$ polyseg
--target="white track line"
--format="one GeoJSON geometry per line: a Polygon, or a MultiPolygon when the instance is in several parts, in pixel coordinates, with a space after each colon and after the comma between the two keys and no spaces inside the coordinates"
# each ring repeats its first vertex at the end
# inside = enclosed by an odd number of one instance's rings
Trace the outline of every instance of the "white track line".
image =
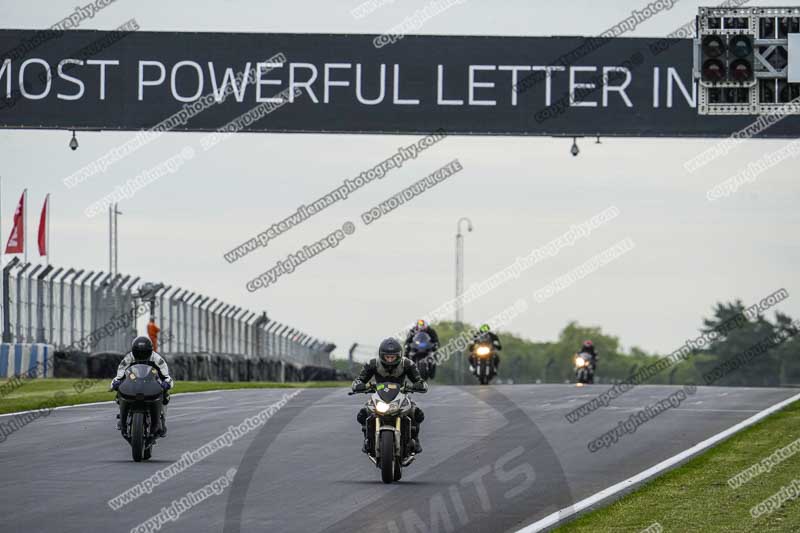
{"type": "MultiPolygon", "coordinates": [[[[304,387],[292,387],[288,388],[284,387],[279,387],[271,388],[268,387],[264,388],[252,388],[230,389],[224,389],[204,391],[188,392],[182,392],[174,394],[173,396],[181,396],[198,395],[218,393],[222,392],[241,391],[268,390],[291,390],[304,387]]],[[[116,400],[110,400],[108,401],[94,402],[60,406],[52,408],[52,410],[59,410],[72,408],[76,408],[101,405],[114,403],[116,400]]],[[[10,413],[0,414],[0,418],[5,417],[21,415],[27,413],[38,412],[42,409],[36,409],[32,410],[22,411],[10,413]]]]}
{"type": "Polygon", "coordinates": [[[768,408],[722,432],[709,438],[686,450],[636,475],[609,487],[570,506],[562,509],[520,530],[515,533],[535,533],[557,524],[563,520],[572,516],[612,496],[652,477],[672,467],[678,463],[711,447],[717,443],[743,429],[752,425],[771,414],[800,399],[800,393],[768,408]]]}

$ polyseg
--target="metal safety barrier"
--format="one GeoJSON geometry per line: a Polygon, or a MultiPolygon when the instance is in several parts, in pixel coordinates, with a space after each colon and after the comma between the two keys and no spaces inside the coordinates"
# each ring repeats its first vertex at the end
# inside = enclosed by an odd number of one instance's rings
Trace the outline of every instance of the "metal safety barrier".
{"type": "Polygon", "coordinates": [[[297,366],[331,367],[330,354],[336,346],[270,318],[266,312],[255,312],[180,287],[141,283],[141,277],[80,269],[22,263],[16,256],[3,268],[2,295],[3,328],[2,341],[8,343],[48,343],[61,351],[96,352],[125,352],[137,333],[137,318],[152,314],[161,330],[158,339],[158,351],[164,354],[208,353],[272,359],[297,366]]]}

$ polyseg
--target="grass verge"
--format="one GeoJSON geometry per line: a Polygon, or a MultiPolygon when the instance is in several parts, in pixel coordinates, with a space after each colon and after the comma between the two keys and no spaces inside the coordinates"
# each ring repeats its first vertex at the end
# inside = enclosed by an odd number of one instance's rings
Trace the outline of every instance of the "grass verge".
{"type": "Polygon", "coordinates": [[[754,532],[763,533],[800,531],[800,501],[790,499],[768,514],[753,519],[750,510],[797,480],[800,485],[800,454],[787,459],[735,489],[728,485],[728,479],[768,457],[778,449],[787,446],[800,438],[800,402],[796,402],[734,436],[682,466],[659,477],[609,506],[590,513],[557,529],[558,533],[619,532],[639,532],[657,523],[666,532],[754,532]]]}
{"type": "MultiPolygon", "coordinates": [[[[23,382],[18,388],[0,399],[0,414],[38,409],[44,406],[52,407],[106,401],[115,399],[115,394],[107,391],[111,379],[59,379],[36,379],[23,382]]],[[[309,388],[350,386],[350,382],[293,382],[289,383],[267,382],[226,382],[204,381],[179,381],[171,393],[175,394],[215,390],[275,388],[309,388]]]]}

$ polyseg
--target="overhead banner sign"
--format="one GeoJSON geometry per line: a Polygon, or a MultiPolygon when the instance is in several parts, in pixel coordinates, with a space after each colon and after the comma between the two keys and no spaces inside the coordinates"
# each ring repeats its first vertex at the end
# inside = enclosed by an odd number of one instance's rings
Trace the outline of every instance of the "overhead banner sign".
{"type": "MultiPolygon", "coordinates": [[[[395,42],[370,35],[140,32],[134,22],[129,29],[112,32],[0,30],[0,127],[117,130],[149,129],[187,131],[229,130],[234,131],[418,134],[443,129],[451,134],[580,136],[725,137],[753,123],[754,117],[699,116],[696,111],[697,91],[692,76],[692,45],[689,39],[540,37],[406,36],[395,42]]],[[[789,115],[757,133],[763,137],[797,137],[800,132],[800,117],[789,115]]]]}

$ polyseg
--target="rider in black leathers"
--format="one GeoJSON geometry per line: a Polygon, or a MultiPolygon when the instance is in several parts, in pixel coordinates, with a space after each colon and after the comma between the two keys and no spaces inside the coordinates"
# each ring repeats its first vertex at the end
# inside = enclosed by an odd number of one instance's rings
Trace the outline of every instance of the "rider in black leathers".
{"type": "Polygon", "coordinates": [[[489,324],[483,324],[475,334],[472,340],[468,346],[469,359],[469,363],[472,367],[476,367],[476,360],[473,351],[474,346],[484,337],[496,347],[494,358],[495,368],[499,367],[500,358],[498,352],[503,349],[499,338],[495,333],[491,332],[489,324]]]}
{"type": "MultiPolygon", "coordinates": [[[[361,372],[352,385],[352,391],[357,392],[365,391],[370,380],[375,378],[376,382],[384,382],[395,383],[403,385],[406,379],[412,383],[411,389],[416,392],[427,392],[427,385],[421,376],[415,363],[402,355],[402,348],[399,342],[393,338],[388,338],[381,343],[378,352],[378,357],[372,359],[365,364],[361,372]]],[[[412,445],[416,454],[421,453],[422,449],[419,438],[419,427],[424,418],[424,412],[414,403],[414,415],[412,419],[413,424],[411,428],[412,445]]],[[[370,412],[364,406],[357,415],[357,421],[361,424],[365,439],[363,451],[367,453],[366,423],[370,412]]]]}

